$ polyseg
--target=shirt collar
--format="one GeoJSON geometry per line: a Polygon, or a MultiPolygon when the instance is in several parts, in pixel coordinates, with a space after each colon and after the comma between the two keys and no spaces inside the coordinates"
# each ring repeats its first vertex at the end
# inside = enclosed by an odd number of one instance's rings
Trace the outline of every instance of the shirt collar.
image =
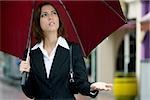
{"type": "MultiPolygon", "coordinates": [[[[69,46],[66,40],[65,41],[65,37],[64,39],[61,35],[60,38],[59,36],[56,44],[56,47],[59,45],[63,47],[64,47],[64,48],[69,50],[69,46]]],[[[33,48],[30,49],[33,50],[34,50],[38,48],[43,48],[43,41],[41,41],[41,42],[36,44],[33,48]]]]}

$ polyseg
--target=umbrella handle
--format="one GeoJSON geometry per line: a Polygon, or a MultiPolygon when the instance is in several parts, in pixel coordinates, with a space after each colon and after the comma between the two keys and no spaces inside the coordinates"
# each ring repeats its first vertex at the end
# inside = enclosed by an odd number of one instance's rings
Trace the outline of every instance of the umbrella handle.
{"type": "MultiPolygon", "coordinates": [[[[21,85],[24,86],[26,81],[28,77],[28,75],[29,73],[24,71],[22,74],[21,85]]],[[[27,56],[26,61],[29,61],[29,58],[30,48],[28,48],[27,56]]]]}
{"type": "Polygon", "coordinates": [[[24,86],[27,79],[28,73],[27,72],[23,72],[22,74],[21,85],[24,86]]]}

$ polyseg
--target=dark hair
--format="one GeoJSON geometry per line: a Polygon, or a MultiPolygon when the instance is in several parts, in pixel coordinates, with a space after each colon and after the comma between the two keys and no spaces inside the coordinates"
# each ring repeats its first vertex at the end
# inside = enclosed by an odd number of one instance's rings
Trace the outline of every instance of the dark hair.
{"type": "Polygon", "coordinates": [[[33,20],[32,27],[32,31],[35,35],[35,37],[38,43],[39,42],[42,40],[44,40],[44,35],[40,25],[40,20],[41,8],[46,5],[50,5],[54,7],[54,8],[56,11],[58,15],[59,19],[59,25],[58,32],[58,36],[60,36],[64,37],[65,35],[65,30],[62,22],[60,18],[60,16],[57,10],[58,9],[55,9],[55,7],[49,2],[44,2],[40,4],[39,4],[37,8],[35,10],[33,14],[33,20]]]}

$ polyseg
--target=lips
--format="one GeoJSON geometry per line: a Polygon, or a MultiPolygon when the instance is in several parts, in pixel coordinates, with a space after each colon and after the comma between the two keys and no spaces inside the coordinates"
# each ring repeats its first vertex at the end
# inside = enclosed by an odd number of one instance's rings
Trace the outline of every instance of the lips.
{"type": "Polygon", "coordinates": [[[56,23],[52,22],[49,22],[49,26],[54,25],[56,23]]]}

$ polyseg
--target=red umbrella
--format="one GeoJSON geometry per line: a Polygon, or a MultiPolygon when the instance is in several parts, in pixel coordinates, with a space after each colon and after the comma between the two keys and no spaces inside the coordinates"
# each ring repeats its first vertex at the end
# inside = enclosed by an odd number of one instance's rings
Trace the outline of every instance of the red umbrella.
{"type": "MultiPolygon", "coordinates": [[[[68,32],[67,38],[72,41],[79,43],[82,49],[85,56],[88,56],[93,49],[105,38],[121,26],[125,24],[126,23],[125,18],[122,12],[119,1],[118,0],[114,1],[103,1],[105,0],[97,1],[62,1],[58,0],[60,1],[55,1],[51,2],[53,3],[60,14],[62,18],[61,20],[63,21],[67,34],[68,32]]],[[[16,56],[21,57],[23,52],[26,47],[27,41],[28,32],[29,32],[30,21],[32,14],[33,2],[29,1],[0,1],[1,9],[1,26],[0,50],[16,56]]],[[[35,5],[39,3],[36,0],[35,5]]]]}

